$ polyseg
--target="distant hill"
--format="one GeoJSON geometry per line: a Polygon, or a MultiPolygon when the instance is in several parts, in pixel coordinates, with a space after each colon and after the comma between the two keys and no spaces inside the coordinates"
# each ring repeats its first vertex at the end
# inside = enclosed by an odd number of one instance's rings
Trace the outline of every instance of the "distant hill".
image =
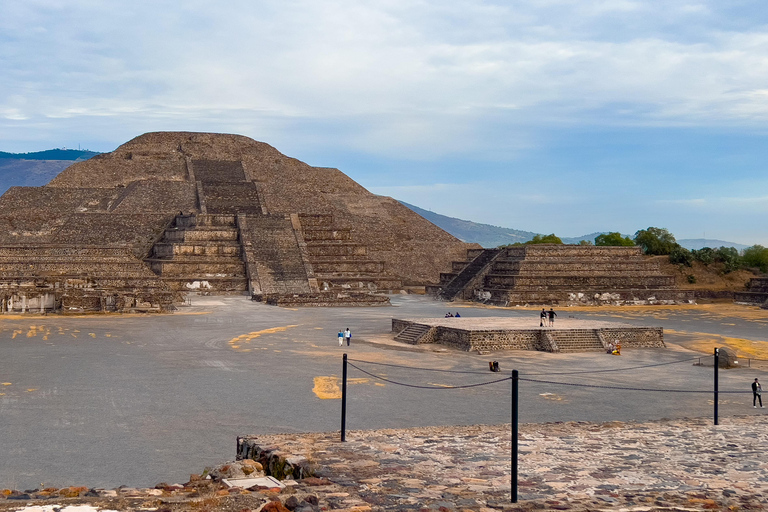
{"type": "Polygon", "coordinates": [[[4,193],[7,189],[13,186],[41,186],[46,184],[66,168],[76,161],[86,160],[98,154],[98,153],[86,150],[56,149],[28,153],[16,153],[0,152],[0,194],[4,193]]]}
{"type": "MultiPolygon", "coordinates": [[[[439,227],[455,236],[464,242],[477,243],[484,247],[490,248],[518,242],[522,243],[531,240],[537,233],[473,222],[446,216],[432,212],[404,202],[399,202],[439,227]]],[[[734,247],[738,250],[743,250],[749,246],[726,241],[707,239],[681,239],[676,241],[682,246],[689,249],[700,249],[704,247],[718,248],[722,246],[729,247],[734,247]]],[[[594,239],[599,235],[608,232],[596,232],[577,237],[560,237],[565,244],[577,244],[584,239],[594,243],[594,239]]],[[[634,235],[622,235],[631,237],[634,235]]]]}
{"type": "Polygon", "coordinates": [[[506,228],[463,220],[438,214],[401,201],[398,201],[402,204],[454,236],[465,242],[477,243],[484,247],[495,247],[502,245],[531,240],[537,233],[506,228]]]}
{"type": "Polygon", "coordinates": [[[714,248],[725,247],[733,247],[740,251],[749,247],[749,246],[741,244],[719,240],[711,239],[680,239],[676,241],[682,246],[690,250],[699,249],[706,247],[714,248]]]}
{"type": "Polygon", "coordinates": [[[61,149],[51,149],[42,151],[25,153],[10,153],[0,151],[0,159],[27,160],[48,160],[77,161],[86,160],[100,153],[87,150],[61,149]]]}

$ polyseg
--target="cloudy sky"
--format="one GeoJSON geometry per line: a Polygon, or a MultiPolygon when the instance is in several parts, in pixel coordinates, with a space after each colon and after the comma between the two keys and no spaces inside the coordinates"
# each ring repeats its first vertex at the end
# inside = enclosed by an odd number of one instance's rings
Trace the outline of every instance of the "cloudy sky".
{"type": "Polygon", "coordinates": [[[629,233],[651,226],[666,227],[679,238],[716,238],[740,243],[768,245],[768,10],[763,0],[540,0],[536,1],[424,0],[283,0],[211,1],[0,0],[0,151],[25,152],[65,146],[107,151],[148,130],[181,130],[238,133],[269,143],[284,153],[313,165],[337,167],[367,188],[446,215],[513,228],[570,236],[608,230],[629,233]]]}

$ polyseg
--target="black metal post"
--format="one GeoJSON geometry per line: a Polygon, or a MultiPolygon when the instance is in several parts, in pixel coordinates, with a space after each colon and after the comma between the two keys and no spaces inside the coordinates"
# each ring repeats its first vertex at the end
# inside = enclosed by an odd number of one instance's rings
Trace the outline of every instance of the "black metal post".
{"type": "Polygon", "coordinates": [[[714,352],[714,425],[718,425],[718,404],[719,400],[718,385],[719,356],[719,349],[715,347],[714,352]]]}
{"type": "Polygon", "coordinates": [[[518,412],[519,398],[518,400],[519,382],[519,374],[517,370],[513,370],[512,375],[512,388],[511,399],[512,403],[511,416],[511,503],[517,503],[518,499],[518,420],[519,422],[518,412]]]}
{"type": "Polygon", "coordinates": [[[345,352],[343,355],[343,365],[342,388],[342,397],[341,420],[341,442],[345,442],[346,416],[346,406],[347,384],[347,355],[345,352]]]}

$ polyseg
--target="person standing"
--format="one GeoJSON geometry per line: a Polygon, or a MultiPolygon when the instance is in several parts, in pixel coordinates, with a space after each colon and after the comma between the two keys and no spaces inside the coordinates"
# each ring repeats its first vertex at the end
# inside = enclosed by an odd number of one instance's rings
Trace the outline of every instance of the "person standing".
{"type": "Polygon", "coordinates": [[[554,320],[557,315],[551,307],[548,313],[549,325],[549,326],[553,326],[554,324],[554,320]]]}
{"type": "Polygon", "coordinates": [[[343,346],[344,338],[344,333],[343,331],[339,331],[338,334],[338,338],[339,346],[341,347],[343,346]]]}
{"type": "Polygon", "coordinates": [[[351,340],[351,332],[349,328],[346,328],[345,332],[344,330],[344,337],[346,340],[346,345],[349,346],[350,346],[351,340]]]}
{"type": "Polygon", "coordinates": [[[761,396],[762,389],[760,384],[757,378],[755,378],[752,384],[753,398],[753,408],[757,408],[756,403],[758,400],[762,409],[763,407],[761,396]]]}
{"type": "Polygon", "coordinates": [[[540,314],[540,327],[544,327],[547,323],[547,313],[543,307],[542,310],[540,314]]]}

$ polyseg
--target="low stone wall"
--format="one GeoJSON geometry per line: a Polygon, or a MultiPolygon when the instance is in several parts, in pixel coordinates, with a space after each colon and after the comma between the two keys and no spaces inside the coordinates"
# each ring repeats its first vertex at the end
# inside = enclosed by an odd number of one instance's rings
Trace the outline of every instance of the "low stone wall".
{"type": "Polygon", "coordinates": [[[598,331],[607,342],[614,343],[618,340],[621,344],[623,348],[664,348],[666,346],[663,340],[663,328],[659,327],[636,327],[628,328],[606,328],[598,329],[598,331]]]}
{"type": "Polygon", "coordinates": [[[317,465],[313,464],[304,457],[280,451],[276,446],[263,446],[255,436],[237,437],[237,460],[251,459],[261,464],[266,475],[274,477],[280,480],[289,479],[298,480],[316,475],[319,469],[317,465]]]}

